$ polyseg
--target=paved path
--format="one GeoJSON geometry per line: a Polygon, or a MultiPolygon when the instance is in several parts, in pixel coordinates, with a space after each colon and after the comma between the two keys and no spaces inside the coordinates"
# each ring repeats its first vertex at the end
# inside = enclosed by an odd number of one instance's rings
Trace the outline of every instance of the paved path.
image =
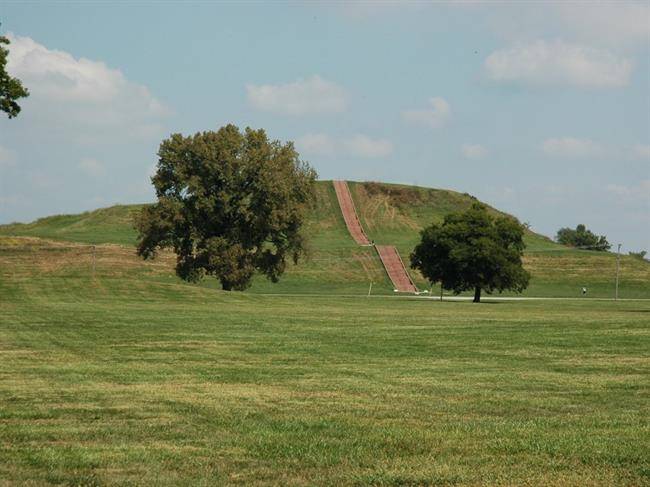
{"type": "MultiPolygon", "coordinates": [[[[254,296],[305,298],[322,298],[326,299],[333,298],[372,299],[414,299],[423,300],[440,301],[440,296],[430,295],[398,295],[376,294],[368,296],[363,292],[359,294],[319,293],[248,293],[249,295],[254,296]]],[[[567,301],[571,302],[586,301],[595,301],[616,303],[615,298],[593,297],[539,297],[507,296],[487,296],[483,295],[480,302],[497,302],[538,301],[542,302],[547,301],[567,301]]],[[[453,296],[445,295],[442,302],[449,302],[472,301],[474,296],[453,296]]],[[[618,301],[625,302],[635,302],[650,303],[650,298],[619,298],[618,301]]],[[[166,283],[165,285],[171,287],[181,287],[185,285],[181,284],[174,284],[166,283]]]]}
{"type": "Polygon", "coordinates": [[[337,197],[347,228],[358,245],[371,245],[371,243],[364,231],[358,218],[358,216],[346,181],[333,181],[337,197]]]}
{"type": "MultiPolygon", "coordinates": [[[[387,245],[377,245],[375,247],[390,279],[396,291],[401,292],[417,293],[417,289],[406,270],[396,247],[387,245]]],[[[334,186],[339,204],[347,227],[351,235],[358,245],[372,245],[361,224],[346,181],[333,181],[334,186]]]]}

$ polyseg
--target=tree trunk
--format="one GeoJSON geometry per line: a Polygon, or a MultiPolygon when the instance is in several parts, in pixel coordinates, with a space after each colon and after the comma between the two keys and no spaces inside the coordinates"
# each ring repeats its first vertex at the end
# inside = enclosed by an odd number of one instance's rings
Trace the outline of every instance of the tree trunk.
{"type": "Polygon", "coordinates": [[[478,303],[480,302],[481,294],[481,287],[476,285],[475,290],[473,302],[478,303]]]}
{"type": "Polygon", "coordinates": [[[231,291],[232,289],[232,284],[229,282],[225,281],[221,281],[223,291],[231,291]]]}

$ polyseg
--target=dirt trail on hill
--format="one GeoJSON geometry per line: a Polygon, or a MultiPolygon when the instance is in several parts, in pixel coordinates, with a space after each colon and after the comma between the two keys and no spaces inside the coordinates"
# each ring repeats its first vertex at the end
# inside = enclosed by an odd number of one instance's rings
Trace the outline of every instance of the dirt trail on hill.
{"type": "MultiPolygon", "coordinates": [[[[417,289],[406,269],[396,247],[388,245],[377,245],[375,248],[379,255],[381,261],[396,291],[401,292],[417,293],[417,289]]],[[[337,197],[347,228],[357,244],[362,245],[375,245],[370,241],[362,227],[346,181],[333,181],[337,197]]]]}

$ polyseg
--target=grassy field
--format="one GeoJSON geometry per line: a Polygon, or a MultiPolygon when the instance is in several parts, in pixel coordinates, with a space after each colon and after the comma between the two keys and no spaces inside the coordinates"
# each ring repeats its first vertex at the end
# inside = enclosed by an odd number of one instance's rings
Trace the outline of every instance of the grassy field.
{"type": "Polygon", "coordinates": [[[148,275],[131,274],[92,279],[60,269],[59,274],[35,272],[28,258],[5,254],[0,279],[0,485],[48,484],[85,485],[639,485],[650,484],[648,447],[650,407],[650,302],[515,302],[480,305],[387,297],[366,298],[275,296],[220,292],[148,275]]]}
{"type": "MultiPolygon", "coordinates": [[[[251,293],[221,293],[213,279],[196,286],[184,283],[173,274],[174,256],[167,252],[151,263],[136,258],[132,244],[135,234],[129,223],[136,206],[114,208],[0,228],[0,309],[0,485],[560,485],[650,485],[650,301],[560,300],[474,304],[394,297],[372,250],[351,244],[329,185],[319,185],[318,202],[307,225],[312,247],[308,261],[290,270],[278,286],[256,280],[251,293]],[[372,297],[364,297],[370,280],[376,283],[372,297]]],[[[614,261],[611,254],[571,251],[529,234],[535,246],[526,256],[526,265],[534,274],[531,293],[571,295],[575,286],[586,281],[594,295],[610,295],[612,282],[602,277],[614,261]]],[[[411,232],[388,229],[393,223],[376,215],[372,233],[385,226],[402,250],[434,205],[426,199],[422,209],[411,203],[392,215],[403,223],[407,214],[424,214],[410,222],[411,232]]],[[[644,295],[650,280],[646,264],[623,258],[621,295],[644,295]]]]}

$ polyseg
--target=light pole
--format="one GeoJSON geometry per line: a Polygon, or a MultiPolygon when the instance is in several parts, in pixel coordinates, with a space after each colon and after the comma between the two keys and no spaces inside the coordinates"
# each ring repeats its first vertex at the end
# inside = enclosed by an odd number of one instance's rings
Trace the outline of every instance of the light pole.
{"type": "Polygon", "coordinates": [[[615,295],[615,301],[619,300],[618,299],[619,276],[620,260],[620,253],[621,245],[619,242],[617,250],[616,270],[616,274],[615,295]]]}

